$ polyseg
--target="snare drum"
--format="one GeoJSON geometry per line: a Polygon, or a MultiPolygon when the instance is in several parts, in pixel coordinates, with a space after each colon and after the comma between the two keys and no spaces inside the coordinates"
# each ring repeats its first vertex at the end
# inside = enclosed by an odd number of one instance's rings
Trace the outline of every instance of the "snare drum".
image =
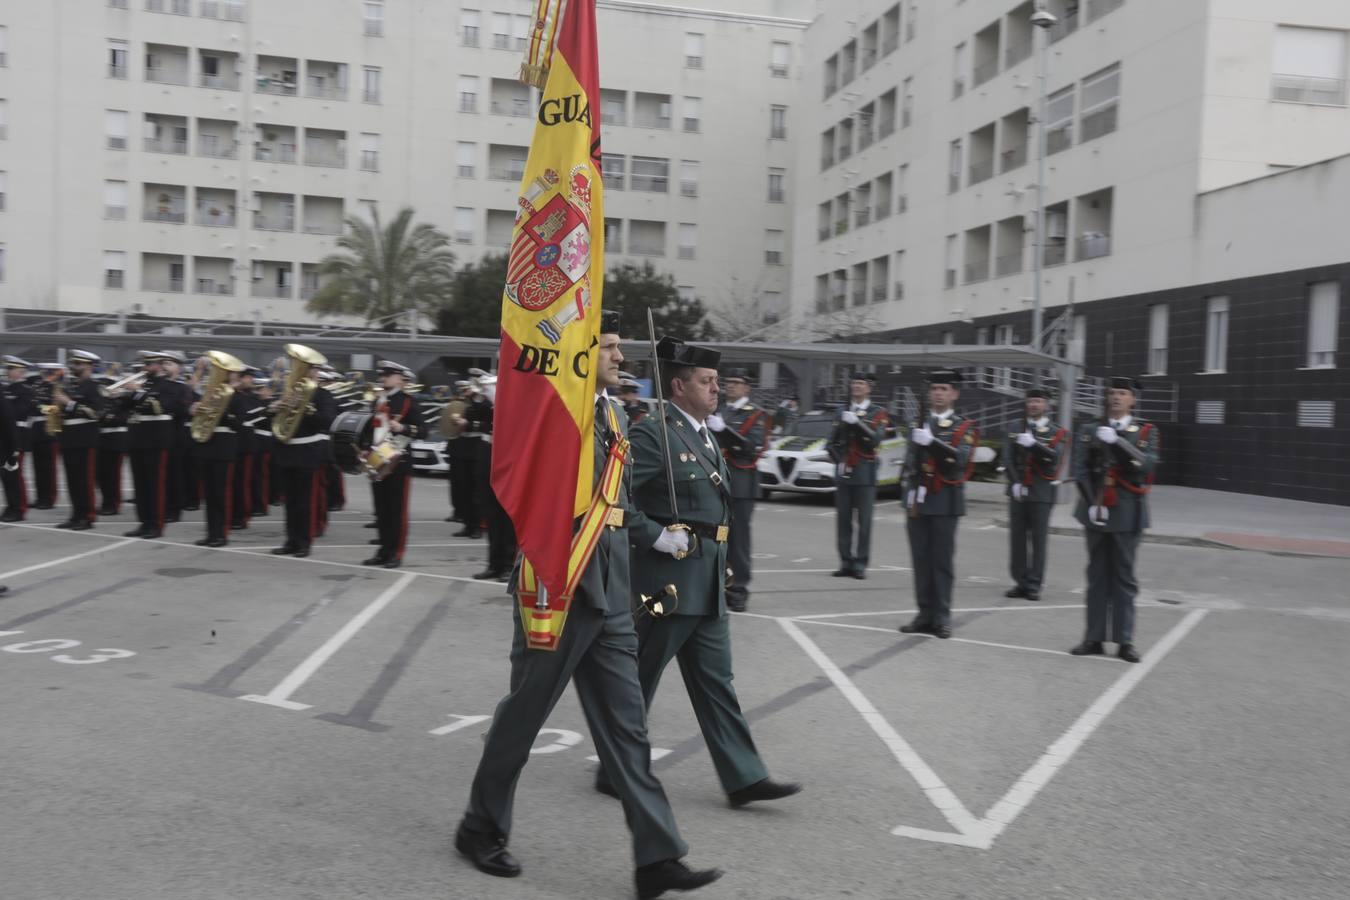
{"type": "Polygon", "coordinates": [[[367,470],[363,458],[373,441],[374,416],[370,411],[351,410],[340,414],[334,420],[330,430],[331,442],[335,460],[340,469],[347,474],[361,474],[367,470]]]}
{"type": "Polygon", "coordinates": [[[371,448],[365,459],[365,470],[372,480],[380,481],[395,471],[403,459],[403,450],[397,446],[392,440],[387,440],[371,448]]]}

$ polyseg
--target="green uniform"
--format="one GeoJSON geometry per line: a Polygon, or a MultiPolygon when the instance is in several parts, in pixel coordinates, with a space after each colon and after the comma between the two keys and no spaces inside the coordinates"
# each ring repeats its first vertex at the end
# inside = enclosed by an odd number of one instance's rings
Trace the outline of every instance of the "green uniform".
{"type": "Polygon", "coordinates": [[[980,438],[975,422],[950,410],[930,415],[927,425],[936,440],[947,446],[945,450],[935,443],[923,448],[911,440],[907,448],[905,471],[913,475],[904,487],[904,500],[910,512],[907,518],[907,533],[914,572],[917,616],[913,624],[934,628],[950,627],[957,525],[965,512],[965,482],[969,476],[971,455],[980,438]]]}
{"type": "Polygon", "coordinates": [[[764,450],[771,421],[768,413],[746,400],[740,406],[726,404],[719,412],[727,427],[716,435],[729,471],[732,503],[728,553],[732,575],[731,582],[727,587],[728,602],[733,610],[743,610],[748,600],[752,568],[751,560],[752,546],[751,525],[759,489],[758,461],[764,450]]]}
{"type": "Polygon", "coordinates": [[[1137,418],[1128,418],[1118,430],[1117,446],[1101,444],[1094,434],[1103,421],[1095,419],[1086,424],[1076,440],[1073,470],[1080,494],[1074,517],[1085,527],[1089,560],[1088,571],[1086,641],[1132,644],[1138,583],[1135,574],[1135,559],[1143,531],[1150,525],[1147,495],[1159,459],[1160,437],[1158,428],[1137,418]],[[1090,523],[1087,510],[1098,501],[1108,510],[1105,524],[1090,523]],[[1094,472],[1094,461],[1100,461],[1099,472],[1094,472]]]}
{"type": "Polygon", "coordinates": [[[1024,421],[1024,433],[1030,433],[1037,445],[1023,448],[1017,441],[1018,433],[1009,434],[1003,443],[1002,462],[1009,484],[1007,492],[1010,540],[1010,572],[1014,585],[1029,594],[1039,594],[1044,580],[1047,541],[1050,519],[1056,499],[1056,483],[1068,442],[1068,433],[1046,418],[1024,421]]]}
{"type": "Polygon", "coordinates": [[[877,453],[879,443],[895,433],[887,411],[868,400],[850,404],[847,409],[858,417],[857,424],[849,424],[838,418],[828,445],[835,464],[836,541],[842,569],[862,575],[870,561],[871,533],[879,473],[877,453]]]}
{"type": "MultiPolygon", "coordinates": [[[[627,527],[605,527],[578,588],[557,650],[549,651],[527,649],[517,603],[511,604],[514,632],[511,654],[510,692],[498,703],[471,791],[464,827],[476,832],[509,837],[516,784],[538,734],[570,680],[574,683],[595,747],[623,802],[637,866],[683,857],[688,849],[678,832],[667,797],[650,768],[650,746],[637,664],[638,643],[630,606],[630,574],[627,527]]],[[[594,473],[598,482],[608,452],[606,417],[597,414],[594,473]]],[[[631,513],[628,477],[618,503],[631,513]]],[[[626,430],[626,418],[620,410],[617,420],[621,432],[626,430]]]]}
{"type": "Polygon", "coordinates": [[[671,659],[678,659],[685,685],[724,791],[731,793],[767,778],[767,771],[759,756],[732,685],[731,642],[725,592],[728,529],[732,498],[725,461],[710,437],[701,436],[680,410],[669,405],[664,416],[650,415],[633,429],[633,502],[641,514],[634,516],[629,532],[633,556],[633,592],[653,595],[670,583],[677,587],[679,600],[675,614],[657,619],[638,612],[639,673],[644,697],[649,710],[662,673],[671,659]],[[663,420],[667,425],[679,522],[694,526],[699,536],[697,550],[682,560],[652,549],[663,528],[677,520],[671,507],[659,428],[663,420]],[[724,541],[717,541],[717,528],[723,528],[724,541]]]}

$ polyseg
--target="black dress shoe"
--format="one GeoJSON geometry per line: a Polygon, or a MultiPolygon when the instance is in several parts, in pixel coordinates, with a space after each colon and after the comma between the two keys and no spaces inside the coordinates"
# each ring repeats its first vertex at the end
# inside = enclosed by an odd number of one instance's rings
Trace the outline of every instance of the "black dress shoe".
{"type": "Polygon", "coordinates": [[[476,574],[471,577],[476,580],[494,580],[498,578],[501,573],[500,573],[495,570],[488,569],[476,574]]]}
{"type": "Polygon", "coordinates": [[[248,526],[248,522],[235,522],[230,524],[231,530],[237,531],[242,530],[246,530],[248,526]]]}
{"type": "Polygon", "coordinates": [[[181,511],[200,511],[200,506],[195,504],[193,505],[185,505],[181,507],[181,511]]]}
{"type": "Polygon", "coordinates": [[[1096,641],[1084,641],[1069,651],[1071,655],[1079,656],[1094,655],[1100,655],[1104,654],[1104,650],[1102,642],[1096,641]]]}
{"type": "Polygon", "coordinates": [[[193,543],[197,546],[209,546],[212,542],[212,538],[204,538],[196,541],[193,543]]]}
{"type": "Polygon", "coordinates": [[[730,807],[739,808],[751,802],[774,800],[794,795],[801,791],[802,787],[799,783],[787,782],[775,782],[770,778],[766,778],[747,787],[731,792],[728,796],[730,807]]]}
{"type": "Polygon", "coordinates": [[[294,545],[288,544],[270,551],[272,555],[292,555],[298,548],[294,545]]]}
{"type": "Polygon", "coordinates": [[[329,504],[327,507],[328,511],[331,512],[340,511],[344,509],[344,504],[329,504]]]}
{"type": "Polygon", "coordinates": [[[176,514],[171,515],[167,515],[164,520],[166,524],[177,523],[181,522],[181,517],[176,514]]]}
{"type": "Polygon", "coordinates": [[[368,528],[378,528],[378,522],[368,522],[361,527],[368,528]]]}
{"type": "Polygon", "coordinates": [[[615,799],[619,799],[619,793],[603,774],[597,774],[594,784],[594,788],[597,792],[615,799]]]}
{"type": "Polygon", "coordinates": [[[1124,643],[1119,646],[1117,656],[1122,660],[1132,663],[1137,663],[1141,662],[1141,655],[1133,645],[1129,643],[1124,643]]]}
{"type": "Polygon", "coordinates": [[[386,560],[382,563],[382,567],[388,569],[393,569],[401,567],[401,558],[391,558],[386,560]]]}
{"type": "Polygon", "coordinates": [[[40,510],[49,510],[53,508],[55,504],[47,503],[45,504],[36,504],[33,508],[40,510]]]}
{"type": "Polygon", "coordinates": [[[23,520],[23,516],[17,513],[7,513],[0,517],[0,522],[18,522],[23,520]]]}
{"type": "Polygon", "coordinates": [[[1008,598],[1023,598],[1028,596],[1028,591],[1019,586],[1010,589],[1004,592],[1004,596],[1008,598]]]}
{"type": "Polygon", "coordinates": [[[852,567],[842,567],[831,573],[831,577],[851,577],[853,572],[852,567]]]}
{"type": "Polygon", "coordinates": [[[228,540],[224,538],[216,538],[207,542],[206,547],[217,548],[228,546],[228,540]]]}
{"type": "Polygon", "coordinates": [[[469,831],[462,822],[455,836],[455,848],[463,856],[475,865],[481,872],[498,877],[517,877],[521,872],[521,867],[508,850],[506,837],[469,831]]]}
{"type": "Polygon", "coordinates": [[[727,606],[728,610],[734,612],[746,612],[748,604],[744,601],[735,601],[727,600],[727,606]]]}
{"type": "Polygon", "coordinates": [[[376,566],[383,565],[386,560],[382,555],[378,554],[363,561],[362,565],[371,566],[376,566]]]}
{"type": "Polygon", "coordinates": [[[118,511],[109,507],[100,507],[97,513],[100,516],[113,516],[118,515],[118,511]]]}
{"type": "Polygon", "coordinates": [[[1041,599],[1039,592],[1033,591],[1027,591],[1024,598],[1032,602],[1039,602],[1041,599]]]}
{"type": "Polygon", "coordinates": [[[479,536],[478,531],[466,527],[452,534],[453,537],[462,537],[475,538],[479,536]]]}
{"type": "Polygon", "coordinates": [[[70,530],[79,531],[91,530],[93,527],[93,523],[88,520],[78,520],[70,523],[70,530]]]}
{"type": "Polygon", "coordinates": [[[639,900],[654,900],[668,891],[691,891],[707,885],[721,878],[723,873],[717,869],[697,870],[691,869],[680,860],[668,860],[636,868],[635,881],[639,900]]]}
{"type": "Polygon", "coordinates": [[[866,576],[865,571],[861,569],[855,569],[850,573],[852,578],[859,580],[865,580],[866,576]]]}
{"type": "Polygon", "coordinates": [[[930,632],[940,639],[949,639],[952,635],[952,629],[948,625],[943,625],[935,628],[930,632]]]}
{"type": "Polygon", "coordinates": [[[159,529],[146,529],[140,536],[147,539],[157,539],[162,537],[163,532],[159,529]]]}
{"type": "Polygon", "coordinates": [[[55,525],[54,527],[61,530],[70,529],[75,525],[75,520],[66,520],[55,525]]]}
{"type": "Polygon", "coordinates": [[[144,527],[138,527],[123,533],[123,536],[137,538],[146,536],[147,531],[144,527]]]}
{"type": "Polygon", "coordinates": [[[458,522],[459,521],[458,517],[453,516],[449,516],[444,519],[445,522],[450,523],[458,522]]]}
{"type": "Polygon", "coordinates": [[[899,632],[905,634],[918,634],[931,633],[932,630],[930,626],[915,621],[898,627],[899,632]]]}
{"type": "Polygon", "coordinates": [[[304,558],[310,555],[310,546],[304,546],[295,549],[291,555],[298,558],[304,558]]]}

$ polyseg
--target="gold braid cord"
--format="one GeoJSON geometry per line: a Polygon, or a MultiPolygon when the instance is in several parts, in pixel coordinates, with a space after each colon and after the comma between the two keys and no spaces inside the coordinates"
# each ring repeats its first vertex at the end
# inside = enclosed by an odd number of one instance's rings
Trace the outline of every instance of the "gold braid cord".
{"type": "Polygon", "coordinates": [[[556,43],[557,29],[561,19],[564,0],[537,0],[525,59],[522,64],[519,78],[522,82],[542,90],[546,84],[556,43]]]}

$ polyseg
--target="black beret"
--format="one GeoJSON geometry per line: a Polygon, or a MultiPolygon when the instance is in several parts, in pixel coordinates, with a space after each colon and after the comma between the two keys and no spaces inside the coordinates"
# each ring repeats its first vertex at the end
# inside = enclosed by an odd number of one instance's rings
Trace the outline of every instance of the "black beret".
{"type": "Polygon", "coordinates": [[[656,349],[658,360],[675,365],[717,369],[721,357],[719,351],[686,343],[678,339],[667,336],[658,341],[656,349]]]}
{"type": "Polygon", "coordinates": [[[949,369],[942,369],[930,372],[927,377],[927,380],[930,385],[943,384],[954,386],[959,386],[963,380],[961,374],[957,371],[949,369]]]}
{"type": "Polygon", "coordinates": [[[1107,388],[1129,390],[1137,396],[1142,393],[1142,384],[1132,376],[1111,376],[1108,380],[1107,388]]]}
{"type": "Polygon", "coordinates": [[[620,333],[621,319],[621,315],[619,311],[606,309],[601,312],[600,327],[600,333],[605,334],[616,334],[620,333]]]}

